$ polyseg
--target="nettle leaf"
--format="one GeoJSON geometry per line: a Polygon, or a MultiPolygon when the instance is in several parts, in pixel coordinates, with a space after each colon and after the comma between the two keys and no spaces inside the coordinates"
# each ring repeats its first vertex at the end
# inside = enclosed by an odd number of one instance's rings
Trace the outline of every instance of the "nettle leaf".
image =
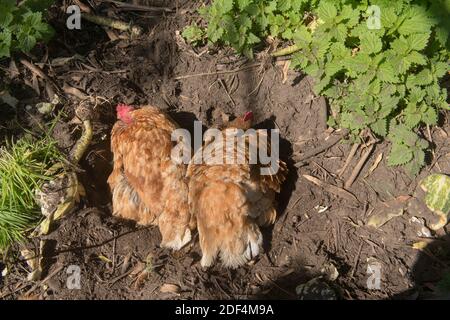
{"type": "Polygon", "coordinates": [[[325,68],[325,73],[330,77],[342,70],[342,61],[335,59],[332,60],[326,63],[325,68]]]}
{"type": "Polygon", "coordinates": [[[367,54],[372,54],[380,52],[382,48],[382,43],[380,38],[376,33],[369,30],[368,32],[361,36],[360,41],[361,51],[367,54]]]}
{"type": "Polygon", "coordinates": [[[412,50],[420,51],[424,49],[427,46],[430,35],[430,31],[426,33],[420,33],[412,34],[407,38],[408,46],[409,44],[409,49],[412,50]]]}
{"type": "Polygon", "coordinates": [[[427,16],[426,8],[419,6],[411,6],[407,11],[407,17],[398,29],[399,34],[407,35],[415,33],[420,33],[429,32],[433,25],[433,21],[427,16]]]}
{"type": "Polygon", "coordinates": [[[356,9],[354,9],[349,5],[345,5],[342,9],[339,14],[339,19],[341,22],[345,22],[345,24],[348,28],[352,28],[358,24],[361,17],[360,11],[356,9]]]}
{"type": "Polygon", "coordinates": [[[410,162],[409,162],[405,165],[405,169],[410,176],[415,176],[419,173],[421,169],[425,164],[425,154],[423,150],[418,149],[414,149],[413,154],[413,156],[410,162]]]}
{"type": "Polygon", "coordinates": [[[18,45],[21,50],[26,51],[30,51],[36,45],[36,41],[37,42],[35,37],[26,33],[22,33],[18,35],[17,34],[17,38],[19,45],[18,45]]]}
{"type": "Polygon", "coordinates": [[[326,1],[322,1],[319,6],[317,10],[317,13],[320,19],[324,21],[330,21],[334,19],[337,15],[337,10],[335,6],[331,3],[326,1]]]}
{"type": "Polygon", "coordinates": [[[362,53],[359,53],[355,55],[356,56],[345,58],[344,63],[345,67],[349,70],[352,76],[359,74],[365,73],[368,69],[371,61],[370,57],[366,54],[362,53]]]}
{"type": "Polygon", "coordinates": [[[418,125],[422,118],[422,117],[421,113],[416,109],[418,108],[410,108],[410,110],[405,114],[404,121],[405,125],[410,129],[414,128],[418,125]]]}
{"type": "Polygon", "coordinates": [[[447,45],[450,33],[448,28],[439,26],[435,29],[436,38],[440,43],[442,47],[447,47],[447,45]]]}
{"type": "Polygon", "coordinates": [[[292,29],[289,28],[285,30],[282,34],[282,38],[287,40],[291,40],[293,38],[293,34],[292,29]]]}
{"type": "Polygon", "coordinates": [[[409,44],[406,38],[402,36],[400,36],[400,37],[396,39],[391,43],[391,47],[394,52],[394,54],[403,56],[404,55],[408,54],[410,50],[409,44]]]}
{"type": "Polygon", "coordinates": [[[387,120],[382,118],[371,124],[370,127],[374,133],[380,136],[385,137],[387,134],[387,120]]]}
{"type": "Polygon", "coordinates": [[[298,13],[301,9],[305,1],[303,0],[291,0],[291,11],[295,13],[298,13]]]}
{"type": "Polygon", "coordinates": [[[397,22],[398,18],[398,14],[396,12],[394,8],[390,7],[384,7],[386,8],[382,8],[382,12],[381,17],[380,16],[382,26],[389,30],[395,26],[397,22]]]}
{"type": "Polygon", "coordinates": [[[278,0],[278,4],[277,8],[282,12],[288,11],[291,7],[291,0],[278,0]]]}
{"type": "Polygon", "coordinates": [[[412,160],[413,156],[413,153],[409,147],[403,144],[393,143],[391,149],[387,162],[389,166],[392,166],[403,165],[407,163],[412,160]]]}
{"type": "Polygon", "coordinates": [[[203,40],[205,35],[205,31],[194,23],[193,25],[187,27],[183,30],[182,35],[189,43],[194,43],[192,44],[196,45],[200,44],[203,40]]]}
{"type": "Polygon", "coordinates": [[[432,83],[433,81],[433,77],[431,72],[429,69],[425,69],[416,74],[417,75],[412,74],[408,76],[407,81],[406,83],[408,88],[410,88],[414,86],[427,85],[432,83]]]}
{"type": "Polygon", "coordinates": [[[388,62],[384,62],[379,66],[377,74],[378,77],[381,81],[390,83],[394,83],[398,81],[398,79],[391,64],[388,62]]]}
{"type": "Polygon", "coordinates": [[[293,37],[293,39],[296,45],[302,48],[308,47],[309,45],[312,41],[312,36],[310,32],[305,26],[300,26],[294,34],[293,37]]]}
{"type": "Polygon", "coordinates": [[[309,61],[302,52],[298,52],[294,54],[291,60],[291,64],[292,68],[297,69],[297,68],[302,69],[303,69],[307,66],[309,61]]]}
{"type": "Polygon", "coordinates": [[[379,114],[381,118],[385,118],[387,117],[396,109],[400,99],[398,96],[390,95],[392,94],[382,92],[382,93],[379,98],[379,102],[381,106],[381,109],[379,110],[379,114]]]}
{"type": "Polygon", "coordinates": [[[247,44],[251,44],[250,45],[258,43],[261,41],[259,37],[258,37],[254,34],[251,32],[250,32],[247,37],[247,44]]]}
{"type": "Polygon", "coordinates": [[[443,77],[450,69],[450,65],[449,63],[441,62],[437,62],[433,64],[432,63],[433,72],[436,77],[439,78],[443,77]]]}
{"type": "Polygon", "coordinates": [[[401,143],[406,145],[410,147],[414,147],[419,139],[419,138],[415,132],[414,132],[409,128],[403,124],[392,125],[391,123],[389,136],[391,140],[392,141],[399,144],[401,143]]]}
{"type": "Polygon", "coordinates": [[[430,125],[434,125],[437,123],[438,119],[438,115],[435,109],[431,106],[424,106],[424,110],[422,112],[422,120],[425,124],[430,125]]]}
{"type": "Polygon", "coordinates": [[[330,51],[335,59],[342,59],[350,57],[350,55],[351,51],[341,42],[334,42],[330,47],[330,51]]]}
{"type": "Polygon", "coordinates": [[[325,87],[329,85],[331,80],[331,77],[328,75],[324,77],[318,82],[314,85],[314,91],[316,95],[320,95],[325,87]]]}
{"type": "Polygon", "coordinates": [[[221,14],[224,14],[230,12],[233,8],[233,0],[215,0],[213,3],[213,4],[221,14]]]}
{"type": "Polygon", "coordinates": [[[246,9],[252,2],[252,0],[236,0],[237,5],[240,10],[242,11],[246,9]]]}
{"type": "Polygon", "coordinates": [[[425,56],[422,54],[416,51],[412,51],[408,56],[408,60],[413,64],[421,65],[425,65],[427,64],[427,60],[425,56]]]}
{"type": "Polygon", "coordinates": [[[14,16],[13,17],[13,12],[17,10],[16,5],[16,1],[14,0],[2,0],[0,3],[0,26],[1,28],[5,28],[10,25],[10,24],[13,20],[14,16]]]}
{"type": "Polygon", "coordinates": [[[421,102],[425,96],[426,92],[419,87],[413,87],[412,89],[411,87],[409,94],[408,99],[410,103],[414,103],[415,104],[421,102]]]}
{"type": "Polygon", "coordinates": [[[10,55],[10,50],[12,38],[11,32],[9,30],[5,30],[2,32],[0,32],[0,58],[5,57],[9,57],[10,55]]]}

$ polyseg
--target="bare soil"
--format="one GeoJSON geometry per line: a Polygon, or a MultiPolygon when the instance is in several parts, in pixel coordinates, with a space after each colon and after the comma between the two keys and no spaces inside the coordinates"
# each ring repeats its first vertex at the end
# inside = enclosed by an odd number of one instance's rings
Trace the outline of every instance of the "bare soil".
{"type": "MultiPolygon", "coordinates": [[[[134,1],[142,5],[166,5],[175,11],[158,17],[154,13],[114,11],[108,3],[97,7],[98,14],[109,14],[125,21],[132,20],[144,28],[144,34],[137,39],[119,39],[112,41],[101,27],[86,22],[80,31],[67,31],[61,7],[52,8],[52,24],[59,35],[49,46],[38,49],[30,57],[62,88],[65,82],[88,96],[97,97],[94,141],[81,164],[80,176],[88,194],[77,209],[62,221],[56,229],[47,236],[46,276],[59,268],[59,272],[31,294],[37,299],[296,299],[295,287],[319,275],[327,264],[333,264],[339,273],[338,279],[329,282],[341,299],[416,299],[433,290],[436,283],[449,268],[450,258],[448,227],[425,239],[418,237],[419,226],[411,221],[411,217],[422,217],[428,222],[434,218],[421,201],[423,195],[417,186],[422,178],[433,172],[450,173],[450,127],[448,114],[441,114],[441,128],[433,128],[423,134],[434,146],[427,165],[418,177],[412,179],[399,168],[388,167],[385,162],[390,146],[382,141],[377,144],[356,180],[348,190],[358,201],[352,201],[327,191],[305,179],[303,175],[314,176],[323,182],[342,188],[361,156],[361,150],[357,153],[342,177],[338,177],[353,144],[344,140],[295,166],[296,161],[302,154],[322,145],[335,134],[326,126],[327,106],[324,99],[313,95],[312,80],[297,71],[283,72],[283,62],[270,61],[262,54],[250,62],[227,49],[191,48],[176,34],[195,18],[196,1],[134,1]],[[282,139],[280,157],[289,164],[290,175],[279,197],[279,216],[274,226],[264,230],[264,252],[255,263],[235,270],[227,270],[218,265],[205,271],[199,263],[201,253],[197,241],[177,253],[158,247],[160,235],[156,227],[145,228],[111,217],[110,193],[106,181],[112,167],[109,137],[115,118],[114,110],[117,103],[140,105],[153,104],[167,111],[185,128],[192,130],[193,120],[201,120],[206,128],[221,125],[222,114],[237,115],[253,110],[260,128],[278,128],[282,139]],[[378,229],[367,226],[368,219],[396,199],[405,209],[402,215],[394,218],[378,229]],[[367,288],[369,258],[375,258],[381,265],[381,286],[378,291],[367,288]],[[70,264],[81,267],[81,290],[69,290],[66,285],[67,277],[66,269],[70,264]],[[413,243],[424,240],[430,243],[427,253],[412,248],[413,243]],[[180,292],[164,293],[159,289],[165,284],[174,284],[180,287],[180,292]],[[135,271],[144,265],[152,269],[146,278],[139,278],[135,271]],[[82,56],[61,64],[54,64],[55,58],[75,56],[82,56]],[[381,153],[384,157],[374,170],[369,170],[381,153]],[[204,76],[191,76],[200,73],[212,73],[204,76]]],[[[74,109],[80,102],[79,98],[68,95],[68,101],[54,133],[62,149],[69,151],[80,135],[79,125],[74,119],[74,109]]],[[[17,291],[26,281],[26,263],[16,262],[10,275],[0,280],[0,294],[7,299],[20,299],[33,283],[17,291]]],[[[38,95],[24,81],[32,82],[32,73],[18,64],[20,74],[13,79],[12,85],[23,106],[48,99],[45,89],[38,95]]],[[[17,116],[23,126],[33,127],[34,121],[45,121],[33,111],[23,112],[17,116]]],[[[4,125],[10,121],[2,115],[0,135],[16,134],[13,128],[4,125]]],[[[36,239],[27,245],[35,248],[39,244],[36,239]]]]}

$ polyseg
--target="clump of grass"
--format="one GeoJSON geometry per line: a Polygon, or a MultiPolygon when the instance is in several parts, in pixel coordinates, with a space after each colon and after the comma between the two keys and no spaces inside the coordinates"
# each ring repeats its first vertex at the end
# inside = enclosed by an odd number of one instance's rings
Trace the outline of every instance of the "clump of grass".
{"type": "Polygon", "coordinates": [[[41,187],[44,182],[53,179],[47,173],[48,169],[58,162],[63,161],[64,157],[57,147],[56,142],[48,136],[40,139],[35,139],[30,136],[26,136],[15,142],[9,142],[4,146],[0,148],[0,248],[1,251],[14,242],[23,240],[25,235],[26,231],[35,226],[41,217],[39,207],[35,199],[37,190],[41,187]]]}

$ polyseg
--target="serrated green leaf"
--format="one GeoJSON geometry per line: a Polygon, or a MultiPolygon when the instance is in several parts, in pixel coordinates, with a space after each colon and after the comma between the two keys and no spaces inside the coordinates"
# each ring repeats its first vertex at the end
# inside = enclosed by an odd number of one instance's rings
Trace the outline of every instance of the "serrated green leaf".
{"type": "Polygon", "coordinates": [[[450,69],[449,64],[444,62],[436,62],[436,63],[432,65],[434,75],[438,78],[440,78],[444,76],[450,69]]]}
{"type": "Polygon", "coordinates": [[[424,110],[422,114],[422,120],[425,124],[430,125],[434,125],[437,123],[438,117],[436,110],[433,107],[429,106],[425,106],[424,110]]]}
{"type": "Polygon", "coordinates": [[[350,71],[352,75],[365,73],[368,69],[371,61],[370,57],[366,54],[362,53],[359,53],[352,57],[349,57],[343,61],[346,68],[350,71]]]}
{"type": "Polygon", "coordinates": [[[11,37],[11,32],[7,31],[9,30],[4,30],[4,31],[0,33],[0,58],[5,57],[9,57],[10,55],[10,50],[12,38],[11,37]]]}
{"type": "Polygon", "coordinates": [[[404,121],[405,125],[410,129],[414,128],[418,125],[422,118],[422,115],[416,110],[414,111],[410,110],[405,114],[404,121]]]}
{"type": "Polygon", "coordinates": [[[396,25],[398,17],[398,15],[395,11],[395,9],[391,7],[381,9],[383,10],[380,18],[382,26],[389,30],[390,29],[396,25]]]}
{"type": "Polygon", "coordinates": [[[379,66],[378,70],[377,75],[381,81],[390,83],[394,83],[398,81],[398,79],[391,64],[388,62],[384,62],[379,66]]]}
{"type": "Polygon", "coordinates": [[[425,65],[427,64],[427,60],[425,56],[422,54],[416,51],[412,51],[408,56],[408,60],[413,64],[421,65],[425,65]]]}
{"type": "Polygon", "coordinates": [[[412,87],[410,90],[409,94],[408,99],[410,103],[416,104],[422,101],[425,96],[426,92],[419,87],[412,87]]]}
{"type": "Polygon", "coordinates": [[[251,44],[250,45],[258,43],[261,41],[256,35],[251,32],[250,32],[247,37],[247,44],[251,44]]]}
{"type": "Polygon", "coordinates": [[[369,31],[364,34],[360,39],[361,45],[360,43],[361,49],[361,51],[367,54],[372,54],[380,52],[382,48],[382,43],[380,38],[376,33],[369,30],[369,31]]]}
{"type": "Polygon", "coordinates": [[[389,166],[392,166],[403,165],[409,162],[413,158],[413,154],[410,148],[402,144],[399,144],[393,143],[391,149],[387,162],[389,166]]]}
{"type": "Polygon", "coordinates": [[[233,9],[233,0],[215,0],[213,3],[213,4],[221,14],[225,14],[229,12],[233,9]]]}
{"type": "Polygon", "coordinates": [[[242,11],[244,10],[251,4],[252,0],[236,0],[237,5],[240,10],[242,11]]]}
{"type": "Polygon", "coordinates": [[[305,26],[300,26],[295,33],[294,32],[293,38],[297,46],[299,46],[301,48],[305,48],[309,46],[309,45],[312,41],[312,36],[310,32],[305,26]]]}
{"type": "Polygon", "coordinates": [[[415,33],[422,33],[429,32],[433,24],[432,20],[428,16],[425,8],[418,6],[414,5],[409,8],[407,12],[407,17],[398,29],[398,32],[403,35],[409,35],[415,33]]]}
{"type": "Polygon", "coordinates": [[[411,74],[407,79],[407,86],[410,88],[414,86],[418,86],[431,84],[433,82],[433,78],[430,70],[429,69],[425,69],[415,75],[411,74]]]}
{"type": "Polygon", "coordinates": [[[317,13],[320,19],[324,21],[330,21],[334,19],[337,15],[337,11],[336,7],[332,3],[325,1],[321,1],[321,2],[317,10],[317,13]]]}
{"type": "Polygon", "coordinates": [[[394,52],[392,52],[396,55],[403,56],[409,53],[410,50],[408,41],[407,41],[405,37],[401,36],[400,37],[396,39],[391,43],[391,47],[394,52]]]}
{"type": "Polygon", "coordinates": [[[370,127],[374,133],[375,133],[380,136],[385,137],[387,134],[387,123],[386,119],[380,119],[370,125],[370,127]]]}
{"type": "Polygon", "coordinates": [[[409,49],[412,50],[420,51],[424,49],[427,46],[430,35],[430,31],[426,33],[420,33],[412,34],[407,38],[408,46],[409,44],[409,49]]]}
{"type": "Polygon", "coordinates": [[[325,87],[329,85],[331,78],[329,75],[327,75],[314,85],[314,91],[316,95],[320,95],[325,87]]]}
{"type": "Polygon", "coordinates": [[[416,148],[413,152],[413,156],[410,162],[409,162],[405,165],[405,169],[407,173],[411,176],[415,176],[419,173],[421,169],[425,164],[425,153],[421,150],[416,148]]]}

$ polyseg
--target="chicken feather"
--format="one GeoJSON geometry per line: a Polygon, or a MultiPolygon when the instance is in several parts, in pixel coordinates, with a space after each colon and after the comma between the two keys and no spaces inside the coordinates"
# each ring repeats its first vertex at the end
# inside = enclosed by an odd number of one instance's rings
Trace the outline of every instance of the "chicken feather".
{"type": "MultiPolygon", "coordinates": [[[[276,211],[275,194],[280,191],[281,184],[286,180],[287,170],[284,162],[278,160],[279,170],[267,176],[260,173],[261,164],[250,164],[248,150],[252,141],[247,140],[245,149],[236,144],[224,145],[224,159],[227,151],[231,151],[235,158],[240,154],[246,159],[242,164],[218,164],[208,165],[207,158],[200,164],[193,160],[200,155],[205,156],[203,151],[207,147],[221,142],[211,141],[202,148],[196,152],[188,167],[187,175],[189,179],[189,203],[191,212],[195,214],[202,253],[201,266],[206,267],[211,266],[218,255],[226,267],[235,268],[244,264],[258,255],[263,238],[258,226],[274,224],[276,217],[276,211]]],[[[223,137],[228,138],[236,134],[231,128],[244,129],[249,127],[248,114],[230,124],[227,129],[222,131],[223,137]]],[[[266,147],[270,147],[270,142],[266,147]]]]}
{"type": "Polygon", "coordinates": [[[114,163],[113,170],[108,180],[113,196],[113,214],[124,219],[133,220],[142,225],[157,225],[162,235],[161,246],[178,250],[191,240],[191,229],[195,227],[188,205],[188,186],[185,178],[187,165],[174,163],[171,158],[171,150],[178,143],[171,140],[171,133],[179,127],[170,117],[155,107],[147,106],[140,109],[131,110],[119,119],[114,126],[111,135],[111,146],[114,157],[114,163]]]}

